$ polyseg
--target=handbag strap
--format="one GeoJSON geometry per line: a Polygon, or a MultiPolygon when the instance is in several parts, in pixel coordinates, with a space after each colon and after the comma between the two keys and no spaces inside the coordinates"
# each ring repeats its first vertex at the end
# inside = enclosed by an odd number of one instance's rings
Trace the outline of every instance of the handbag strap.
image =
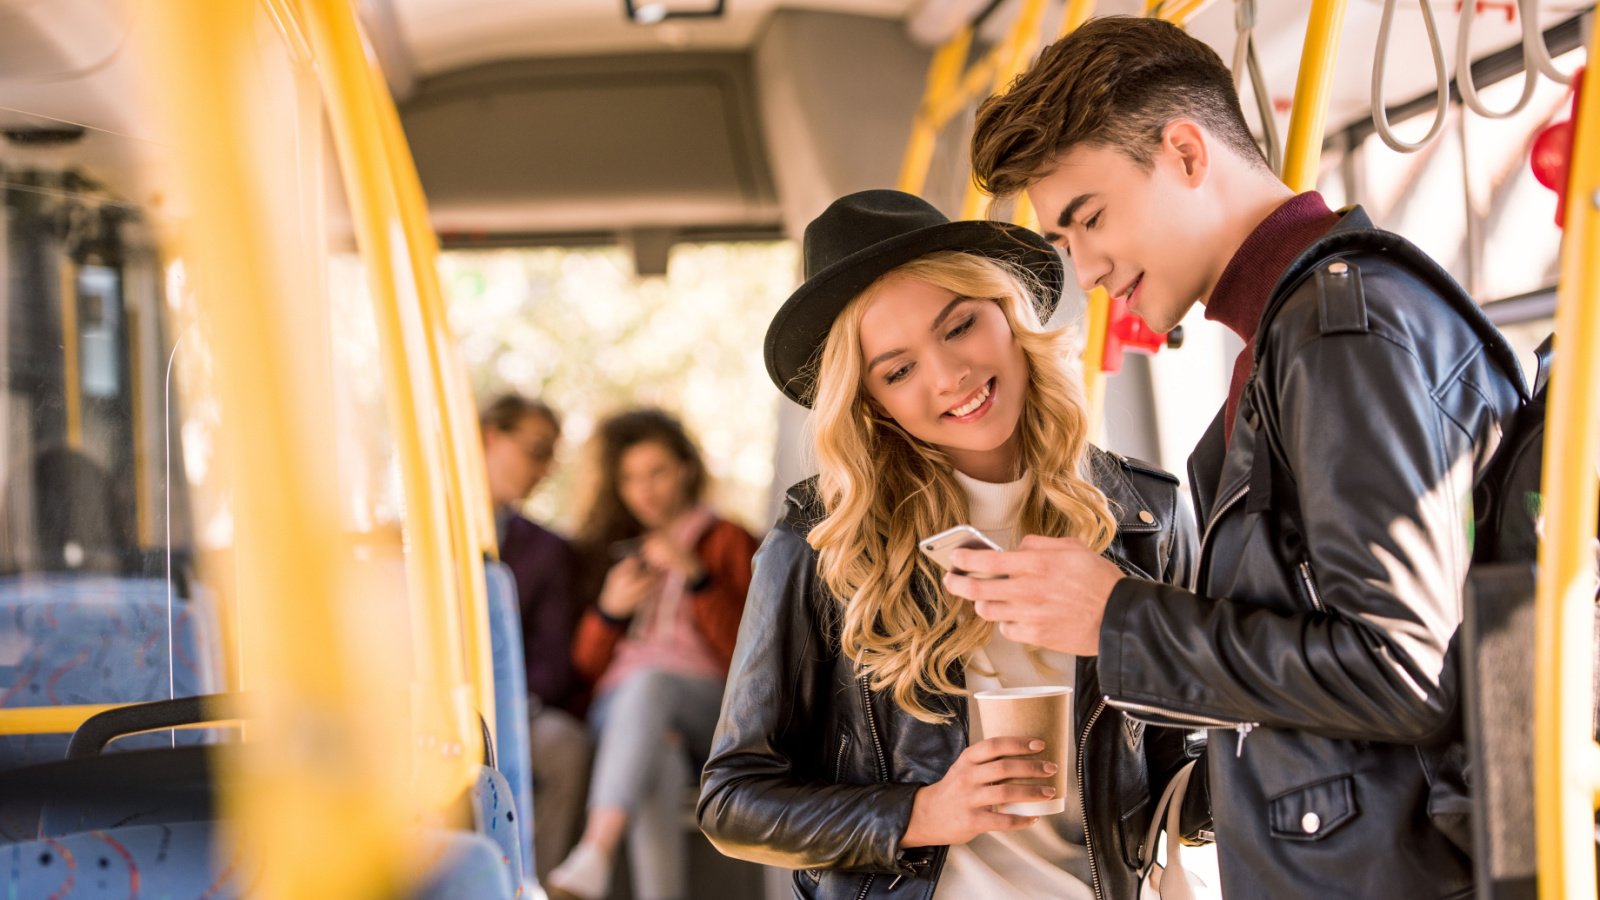
{"type": "Polygon", "coordinates": [[[1195,765],[1197,761],[1191,760],[1174,775],[1165,787],[1154,811],[1144,844],[1141,848],[1139,874],[1141,880],[1148,875],[1155,863],[1156,849],[1160,832],[1164,825],[1169,838],[1165,858],[1163,881],[1174,876],[1181,881],[1185,879],[1179,858],[1182,800],[1195,765]]]}

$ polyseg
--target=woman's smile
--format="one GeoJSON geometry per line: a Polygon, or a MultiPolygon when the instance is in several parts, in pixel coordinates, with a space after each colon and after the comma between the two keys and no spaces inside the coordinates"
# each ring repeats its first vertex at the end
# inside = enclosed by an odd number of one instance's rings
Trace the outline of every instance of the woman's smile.
{"type": "Polygon", "coordinates": [[[990,378],[967,396],[962,403],[944,413],[943,417],[959,423],[969,423],[982,418],[993,406],[996,378],[990,378]]]}

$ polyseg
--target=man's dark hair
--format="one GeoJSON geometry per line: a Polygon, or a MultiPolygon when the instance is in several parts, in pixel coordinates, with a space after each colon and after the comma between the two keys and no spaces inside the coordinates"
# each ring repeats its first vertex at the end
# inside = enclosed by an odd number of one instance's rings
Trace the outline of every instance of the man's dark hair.
{"type": "Polygon", "coordinates": [[[975,179],[981,188],[998,197],[1012,196],[1046,175],[1059,155],[1079,145],[1113,147],[1148,169],[1166,126],[1177,118],[1191,118],[1244,158],[1267,165],[1246,124],[1229,69],[1209,46],[1174,25],[1158,19],[1116,16],[1091,20],[1044,51],[1032,67],[1017,78],[1006,92],[990,97],[978,109],[971,152],[975,179]]]}
{"type": "Polygon", "coordinates": [[[497,397],[480,413],[480,430],[486,430],[490,428],[503,433],[515,432],[525,419],[531,416],[538,416],[546,420],[559,436],[561,429],[561,424],[558,416],[550,406],[542,401],[507,392],[497,397]]]}

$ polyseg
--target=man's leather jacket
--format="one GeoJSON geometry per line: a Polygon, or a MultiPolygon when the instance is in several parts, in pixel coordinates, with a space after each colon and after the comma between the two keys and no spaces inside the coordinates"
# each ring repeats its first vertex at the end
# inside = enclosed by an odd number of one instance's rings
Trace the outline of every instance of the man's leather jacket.
{"type": "Polygon", "coordinates": [[[1209,778],[1223,889],[1229,899],[1300,897],[1405,898],[1469,896],[1472,877],[1457,681],[1446,656],[1460,621],[1472,540],[1473,490],[1524,390],[1515,359],[1503,339],[1485,341],[1469,319],[1476,311],[1444,272],[1404,240],[1378,229],[1356,208],[1285,271],[1268,305],[1256,340],[1255,367],[1226,447],[1220,414],[1189,463],[1202,535],[1195,581],[1186,588],[1127,578],[1114,589],[1101,630],[1100,683],[1115,705],[1153,721],[1232,730],[1211,732],[1209,778]]]}
{"type": "MultiPolygon", "coordinates": [[[[944,725],[925,724],[899,709],[889,694],[871,690],[839,648],[838,603],[817,575],[817,555],[805,538],[823,512],[810,480],[789,490],[785,512],[757,555],[754,575],[698,808],[700,826],[723,854],[796,870],[795,885],[800,897],[851,900],[876,897],[929,899],[933,894],[948,848],[899,849],[917,788],[939,781],[968,743],[966,697],[932,697],[956,716],[944,725]]],[[[1134,900],[1137,852],[1151,817],[1152,797],[1186,759],[1184,731],[1136,724],[1105,705],[1091,659],[1078,659],[1074,692],[1086,830],[1096,897],[1134,900]]],[[[1178,499],[1176,479],[1165,473],[1094,449],[1091,466],[1119,521],[1119,536],[1107,554],[1130,572],[1180,582],[1189,570],[1194,535],[1192,521],[1178,499]]],[[[1191,788],[1185,827],[1204,818],[1204,791],[1191,788]]]]}

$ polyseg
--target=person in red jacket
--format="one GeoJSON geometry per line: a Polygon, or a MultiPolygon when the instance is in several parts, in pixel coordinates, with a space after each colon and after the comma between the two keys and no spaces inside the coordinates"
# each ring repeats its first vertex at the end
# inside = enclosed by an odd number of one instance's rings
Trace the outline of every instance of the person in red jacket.
{"type": "Polygon", "coordinates": [[[679,822],[683,789],[693,781],[690,759],[703,759],[709,750],[749,584],[757,540],[740,526],[716,515],[704,502],[707,474],[698,450],[677,419],[658,409],[637,409],[605,419],[597,429],[594,489],[578,532],[579,544],[608,564],[596,601],[580,621],[573,652],[575,668],[594,686],[595,700],[589,719],[598,739],[586,827],[580,843],[549,876],[551,895],[589,900],[607,894],[616,849],[627,834],[636,896],[642,900],[679,900],[687,896],[684,835],[679,822]]]}

